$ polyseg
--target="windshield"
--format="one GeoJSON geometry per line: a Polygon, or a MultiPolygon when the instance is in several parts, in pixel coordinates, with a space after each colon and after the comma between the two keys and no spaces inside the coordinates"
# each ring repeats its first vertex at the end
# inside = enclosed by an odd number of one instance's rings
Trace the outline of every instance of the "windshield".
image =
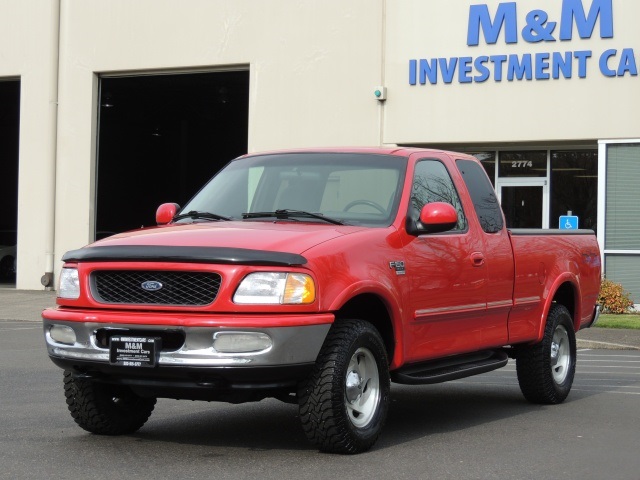
{"type": "MultiPolygon", "coordinates": [[[[208,212],[235,219],[242,219],[244,214],[260,212],[273,212],[287,209],[319,214],[349,225],[388,226],[395,218],[406,167],[406,159],[399,156],[344,153],[290,153],[248,157],[233,161],[222,170],[183,208],[181,212],[208,212]]],[[[311,217],[298,217],[291,215],[289,221],[322,221],[311,217]]],[[[246,221],[273,221],[273,218],[245,216],[246,221]]]]}

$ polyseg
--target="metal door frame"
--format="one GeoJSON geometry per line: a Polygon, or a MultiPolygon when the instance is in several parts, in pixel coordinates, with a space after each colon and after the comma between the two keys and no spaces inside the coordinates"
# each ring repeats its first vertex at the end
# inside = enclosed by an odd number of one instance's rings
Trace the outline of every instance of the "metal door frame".
{"type": "Polygon", "coordinates": [[[496,185],[496,192],[499,200],[502,204],[502,187],[542,187],[542,229],[549,229],[549,202],[550,198],[549,193],[549,183],[547,179],[543,177],[510,177],[506,178],[498,178],[496,185]]]}

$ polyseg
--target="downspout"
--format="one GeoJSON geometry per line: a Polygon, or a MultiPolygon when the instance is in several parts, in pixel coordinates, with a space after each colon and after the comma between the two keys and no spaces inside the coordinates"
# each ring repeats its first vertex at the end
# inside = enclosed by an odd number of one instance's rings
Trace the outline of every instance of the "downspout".
{"type": "Polygon", "coordinates": [[[51,140],[49,162],[48,167],[44,173],[50,182],[45,197],[49,201],[43,202],[45,210],[43,217],[45,222],[45,271],[41,279],[41,283],[47,291],[53,289],[54,283],[55,231],[56,170],[57,156],[58,110],[58,83],[60,48],[60,22],[61,0],[52,0],[52,23],[50,43],[49,98],[49,121],[50,129],[49,133],[51,140]]]}
{"type": "MultiPolygon", "coordinates": [[[[386,74],[385,76],[386,60],[386,35],[387,13],[387,0],[382,0],[381,47],[381,62],[380,85],[384,87],[386,86],[385,82],[386,74]]],[[[384,133],[385,111],[385,107],[386,101],[381,101],[378,106],[379,138],[378,142],[381,147],[384,143],[384,133]]]]}

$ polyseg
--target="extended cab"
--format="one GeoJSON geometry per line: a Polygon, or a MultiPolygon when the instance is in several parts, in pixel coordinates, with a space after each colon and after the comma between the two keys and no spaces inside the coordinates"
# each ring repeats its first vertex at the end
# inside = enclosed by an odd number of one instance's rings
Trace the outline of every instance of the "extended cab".
{"type": "Polygon", "coordinates": [[[383,148],[276,152],[243,156],[229,163],[182,210],[175,204],[162,204],[157,211],[158,226],[120,234],[64,254],[56,307],[43,311],[45,339],[50,359],[64,370],[64,390],[71,415],[84,430],[100,434],[125,434],[138,430],[150,416],[158,397],[223,401],[237,403],[272,397],[298,404],[302,424],[308,438],[322,450],[354,454],[371,448],[381,432],[390,402],[390,382],[427,385],[485,372],[507,365],[509,357],[516,359],[518,382],[525,397],[534,403],[561,403],[571,390],[576,364],[575,332],[597,321],[601,257],[593,231],[507,230],[499,203],[481,164],[472,156],[436,150],[383,148]]]}

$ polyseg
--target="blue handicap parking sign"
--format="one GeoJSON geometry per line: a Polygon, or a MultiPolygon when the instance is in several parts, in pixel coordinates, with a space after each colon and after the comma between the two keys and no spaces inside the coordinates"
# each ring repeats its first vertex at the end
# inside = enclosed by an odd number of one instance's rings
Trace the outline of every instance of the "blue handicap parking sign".
{"type": "Polygon", "coordinates": [[[578,216],[559,216],[559,228],[565,230],[578,230],[578,216]]]}

